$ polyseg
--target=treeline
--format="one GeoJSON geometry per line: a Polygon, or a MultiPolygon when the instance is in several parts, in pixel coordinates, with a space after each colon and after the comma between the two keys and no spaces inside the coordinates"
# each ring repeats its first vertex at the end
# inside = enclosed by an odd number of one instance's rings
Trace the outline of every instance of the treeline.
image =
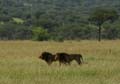
{"type": "MultiPolygon", "coordinates": [[[[118,0],[115,1],[111,0],[65,0],[67,1],[61,0],[0,0],[0,39],[3,40],[14,40],[18,39],[23,40],[27,39],[40,40],[40,41],[45,40],[53,40],[60,41],[65,39],[69,40],[91,39],[96,39],[98,36],[98,27],[88,22],[89,15],[97,6],[102,7],[114,8],[115,9],[119,12],[120,6],[120,1],[118,0]]],[[[118,19],[117,21],[112,24],[108,22],[105,22],[102,27],[102,38],[105,39],[119,39],[120,37],[120,24],[119,26],[120,20],[118,19]]]]}

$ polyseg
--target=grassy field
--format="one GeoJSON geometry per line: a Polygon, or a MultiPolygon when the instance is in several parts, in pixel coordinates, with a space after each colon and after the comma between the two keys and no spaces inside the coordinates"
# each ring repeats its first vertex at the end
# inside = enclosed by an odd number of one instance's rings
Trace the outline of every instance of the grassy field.
{"type": "Polygon", "coordinates": [[[114,41],[103,41],[99,43],[100,42],[94,41],[78,41],[80,42],[74,41],[66,41],[62,43],[56,42],[44,42],[24,41],[0,41],[0,84],[120,84],[120,40],[116,40],[114,41]],[[60,52],[75,53],[81,53],[83,56],[84,60],[86,63],[80,66],[74,61],[72,62],[71,66],[67,66],[63,65],[60,67],[58,62],[54,62],[51,66],[49,66],[43,61],[39,59],[38,58],[38,57],[42,51],[48,51],[52,53],[60,52]]]}

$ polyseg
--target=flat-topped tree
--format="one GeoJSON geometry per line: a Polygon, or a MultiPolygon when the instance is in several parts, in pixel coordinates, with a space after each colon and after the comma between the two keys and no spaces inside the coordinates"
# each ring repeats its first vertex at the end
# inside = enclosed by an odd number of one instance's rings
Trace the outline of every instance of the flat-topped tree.
{"type": "Polygon", "coordinates": [[[96,8],[91,14],[92,15],[90,15],[88,20],[93,24],[97,25],[98,27],[98,41],[101,41],[101,32],[102,24],[107,21],[110,21],[112,23],[116,20],[117,20],[119,16],[116,10],[112,9],[96,8]]]}

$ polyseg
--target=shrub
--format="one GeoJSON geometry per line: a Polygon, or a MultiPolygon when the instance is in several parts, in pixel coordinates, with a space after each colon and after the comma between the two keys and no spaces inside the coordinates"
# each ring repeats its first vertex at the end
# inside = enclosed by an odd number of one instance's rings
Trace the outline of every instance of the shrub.
{"type": "Polygon", "coordinates": [[[47,30],[40,27],[36,27],[38,28],[35,28],[32,30],[33,34],[33,40],[41,41],[45,41],[49,39],[49,35],[47,30]]]}

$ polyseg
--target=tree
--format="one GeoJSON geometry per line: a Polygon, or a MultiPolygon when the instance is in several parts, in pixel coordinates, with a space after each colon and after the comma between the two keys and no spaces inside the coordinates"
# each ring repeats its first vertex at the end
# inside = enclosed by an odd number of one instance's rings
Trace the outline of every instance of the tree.
{"type": "Polygon", "coordinates": [[[41,41],[48,40],[49,39],[49,35],[47,30],[40,27],[36,27],[38,28],[35,28],[32,30],[33,34],[33,40],[41,41]]]}
{"type": "Polygon", "coordinates": [[[98,34],[99,32],[98,37],[99,35],[98,40],[101,41],[101,32],[102,24],[103,26],[104,22],[109,21],[112,23],[113,22],[117,19],[118,19],[119,16],[116,10],[112,9],[110,9],[98,8],[94,10],[91,14],[88,20],[92,23],[98,26],[98,34]]]}
{"type": "Polygon", "coordinates": [[[0,40],[13,40],[17,39],[22,40],[27,39],[31,39],[32,31],[31,33],[31,28],[28,27],[21,24],[17,24],[10,22],[6,23],[5,23],[1,25],[0,26],[0,40]]]}

